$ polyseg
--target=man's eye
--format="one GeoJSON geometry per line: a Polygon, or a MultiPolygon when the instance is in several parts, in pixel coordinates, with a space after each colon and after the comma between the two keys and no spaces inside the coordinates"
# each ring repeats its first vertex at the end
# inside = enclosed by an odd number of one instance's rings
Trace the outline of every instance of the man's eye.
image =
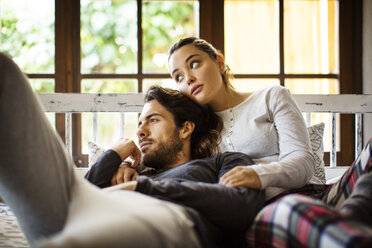
{"type": "Polygon", "coordinates": [[[158,121],[157,119],[150,119],[150,123],[154,123],[158,121]]]}

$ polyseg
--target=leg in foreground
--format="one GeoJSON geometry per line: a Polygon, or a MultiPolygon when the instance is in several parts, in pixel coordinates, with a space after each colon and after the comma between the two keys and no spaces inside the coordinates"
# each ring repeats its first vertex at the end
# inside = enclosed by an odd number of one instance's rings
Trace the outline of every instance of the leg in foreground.
{"type": "Polygon", "coordinates": [[[61,230],[65,223],[70,197],[70,191],[74,181],[72,162],[66,153],[62,143],[49,123],[36,96],[33,92],[26,77],[13,62],[3,54],[0,54],[0,156],[0,196],[9,204],[16,215],[22,229],[31,243],[36,240],[52,234],[61,230]]]}

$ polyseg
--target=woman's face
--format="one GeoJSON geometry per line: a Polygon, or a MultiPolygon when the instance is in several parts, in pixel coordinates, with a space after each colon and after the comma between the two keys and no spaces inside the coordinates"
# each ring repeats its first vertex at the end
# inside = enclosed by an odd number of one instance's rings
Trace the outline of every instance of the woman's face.
{"type": "Polygon", "coordinates": [[[191,44],[182,47],[175,51],[171,56],[169,60],[169,68],[171,76],[176,82],[180,91],[188,96],[192,99],[200,104],[212,104],[218,98],[218,94],[225,89],[221,74],[221,71],[224,65],[223,63],[223,59],[218,57],[218,59],[214,60],[205,52],[197,48],[191,44]]]}

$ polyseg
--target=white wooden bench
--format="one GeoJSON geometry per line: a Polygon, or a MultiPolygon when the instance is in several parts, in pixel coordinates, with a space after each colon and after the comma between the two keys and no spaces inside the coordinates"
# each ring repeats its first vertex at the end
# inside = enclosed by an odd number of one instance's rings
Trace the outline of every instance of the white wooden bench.
{"type": "MultiPolygon", "coordinates": [[[[330,157],[330,167],[326,169],[327,179],[338,175],[343,172],[345,168],[336,167],[336,146],[337,142],[336,117],[337,113],[355,114],[355,136],[356,140],[355,153],[356,158],[362,149],[362,132],[363,128],[362,119],[363,114],[372,113],[372,95],[354,95],[344,94],[342,95],[293,95],[301,110],[305,115],[305,119],[308,123],[310,119],[310,113],[331,113],[332,119],[330,157]]],[[[65,138],[68,151],[72,154],[71,120],[72,122],[71,113],[91,112],[95,113],[102,112],[121,112],[123,116],[127,112],[140,112],[144,103],[142,93],[108,94],[90,94],[68,93],[55,93],[51,94],[38,94],[45,108],[45,112],[66,113],[66,121],[65,138]]],[[[94,135],[98,133],[97,115],[93,113],[93,125],[92,127],[94,135]]],[[[125,123],[121,120],[121,129],[124,130],[125,123]]]]}

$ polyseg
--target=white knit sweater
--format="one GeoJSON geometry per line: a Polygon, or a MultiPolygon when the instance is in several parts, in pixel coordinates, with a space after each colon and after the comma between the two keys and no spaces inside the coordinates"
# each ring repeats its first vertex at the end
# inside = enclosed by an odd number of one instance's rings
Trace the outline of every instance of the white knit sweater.
{"type": "Polygon", "coordinates": [[[290,93],[286,88],[279,86],[270,86],[262,89],[254,93],[246,100],[233,108],[216,113],[224,120],[224,129],[222,132],[222,141],[219,147],[221,152],[228,151],[236,151],[244,153],[250,156],[255,161],[256,165],[252,166],[258,175],[262,183],[262,187],[266,189],[266,199],[269,199],[287,189],[300,187],[307,183],[313,175],[315,162],[313,157],[309,138],[306,126],[302,115],[298,107],[290,93]]]}

